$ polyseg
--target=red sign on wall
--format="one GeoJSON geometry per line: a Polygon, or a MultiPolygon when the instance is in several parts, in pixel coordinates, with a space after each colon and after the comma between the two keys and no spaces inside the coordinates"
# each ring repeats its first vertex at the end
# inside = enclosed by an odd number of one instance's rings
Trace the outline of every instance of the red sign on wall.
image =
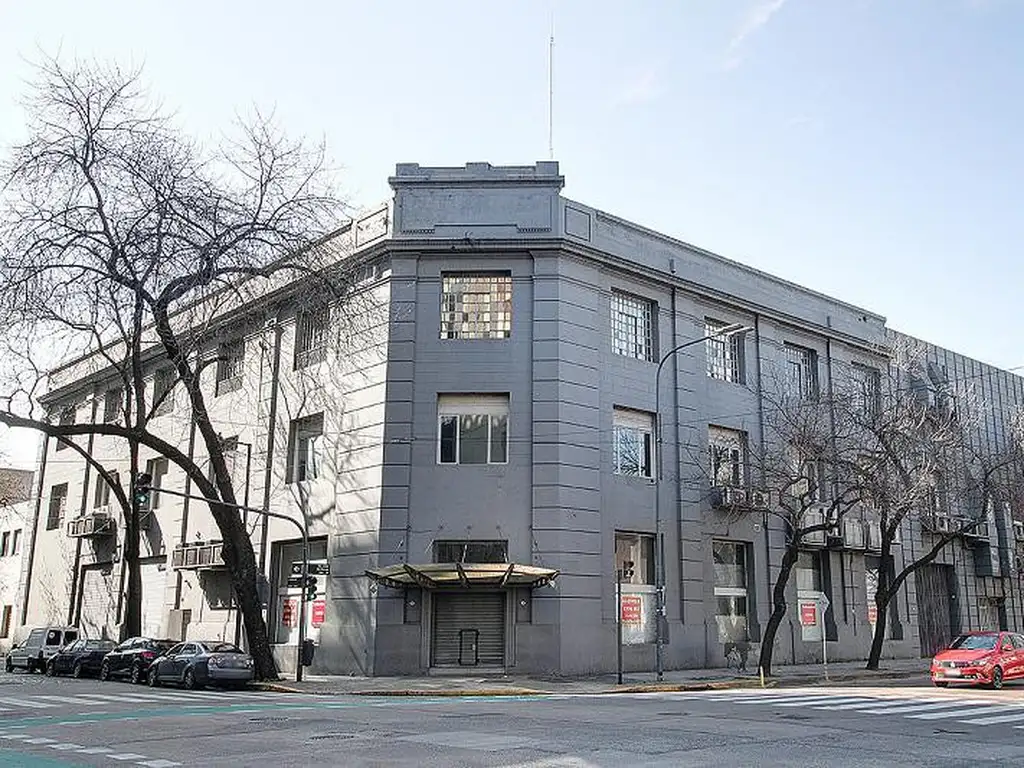
{"type": "Polygon", "coordinates": [[[875,624],[877,621],[877,605],[869,605],[867,611],[867,616],[869,624],[875,624]]]}
{"type": "Polygon", "coordinates": [[[621,597],[621,622],[627,624],[642,624],[642,598],[638,596],[633,596],[625,595],[621,597]]]}
{"type": "Polygon", "coordinates": [[[817,607],[816,603],[810,602],[805,602],[800,604],[800,614],[801,624],[804,626],[813,626],[817,624],[817,607]]]}
{"type": "Polygon", "coordinates": [[[325,622],[326,604],[325,600],[317,600],[312,603],[312,624],[315,628],[320,626],[325,622]]]}
{"type": "Polygon", "coordinates": [[[285,626],[291,627],[295,625],[296,617],[296,601],[293,599],[287,599],[283,602],[281,616],[281,623],[285,626]]]}

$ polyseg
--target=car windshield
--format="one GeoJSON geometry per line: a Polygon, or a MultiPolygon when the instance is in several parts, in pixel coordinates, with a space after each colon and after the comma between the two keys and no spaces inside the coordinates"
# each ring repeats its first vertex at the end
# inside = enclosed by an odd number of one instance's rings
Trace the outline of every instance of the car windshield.
{"type": "Polygon", "coordinates": [[[114,648],[115,644],[111,641],[101,640],[87,640],[85,642],[84,649],[90,651],[108,651],[114,648]]]}
{"type": "Polygon", "coordinates": [[[216,642],[218,643],[204,643],[200,644],[209,652],[214,653],[242,653],[242,651],[236,646],[230,643],[216,642]]]}
{"type": "Polygon", "coordinates": [[[950,644],[949,648],[959,650],[991,650],[996,648],[998,636],[994,634],[979,634],[974,635],[963,635],[958,637],[950,644]]]}
{"type": "Polygon", "coordinates": [[[174,641],[166,640],[151,640],[146,644],[150,649],[161,652],[165,652],[176,644],[174,641]]]}

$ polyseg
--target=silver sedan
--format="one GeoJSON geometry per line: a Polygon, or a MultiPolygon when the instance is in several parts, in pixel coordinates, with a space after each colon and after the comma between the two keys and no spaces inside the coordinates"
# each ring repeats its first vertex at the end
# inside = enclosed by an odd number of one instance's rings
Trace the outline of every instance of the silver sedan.
{"type": "Polygon", "coordinates": [[[197,689],[209,684],[227,686],[243,686],[253,679],[253,659],[233,644],[220,641],[186,641],[172,647],[152,662],[148,677],[149,685],[155,687],[167,683],[177,684],[187,689],[197,689]]]}

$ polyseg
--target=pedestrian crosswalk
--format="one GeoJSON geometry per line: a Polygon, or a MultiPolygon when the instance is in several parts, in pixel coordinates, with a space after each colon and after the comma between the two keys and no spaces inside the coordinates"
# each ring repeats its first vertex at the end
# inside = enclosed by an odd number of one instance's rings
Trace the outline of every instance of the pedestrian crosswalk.
{"type": "Polygon", "coordinates": [[[742,690],[727,690],[667,694],[668,698],[695,700],[746,707],[765,706],[780,710],[806,709],[827,712],[846,712],[850,714],[891,716],[926,722],[949,721],[978,726],[1003,725],[1024,730],[1024,697],[1013,691],[1003,691],[991,698],[981,698],[960,692],[924,691],[904,692],[900,689],[839,689],[742,690]]]}
{"type": "Polygon", "coordinates": [[[93,711],[97,708],[113,708],[120,704],[130,704],[142,707],[168,705],[240,704],[259,701],[278,700],[282,698],[295,698],[294,694],[257,691],[189,691],[169,689],[138,689],[125,686],[123,691],[113,687],[105,687],[96,691],[68,693],[64,695],[23,693],[19,691],[16,695],[8,695],[0,688],[0,713],[29,712],[40,714],[50,711],[74,709],[93,711]]]}

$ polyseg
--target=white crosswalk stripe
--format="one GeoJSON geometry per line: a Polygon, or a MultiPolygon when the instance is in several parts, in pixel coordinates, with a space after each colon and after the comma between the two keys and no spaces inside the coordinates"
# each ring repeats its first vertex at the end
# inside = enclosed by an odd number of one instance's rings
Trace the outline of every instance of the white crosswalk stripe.
{"type": "Polygon", "coordinates": [[[39,709],[52,708],[57,705],[51,703],[34,701],[27,699],[22,699],[10,697],[0,697],[0,703],[8,704],[12,704],[16,706],[26,707],[39,709]]]}
{"type": "Polygon", "coordinates": [[[143,690],[128,689],[122,692],[114,688],[107,688],[110,692],[91,692],[69,693],[65,695],[41,694],[29,694],[0,697],[0,712],[12,712],[18,710],[44,710],[64,708],[105,708],[120,703],[138,705],[145,707],[165,706],[234,705],[275,702],[286,700],[297,702],[302,697],[294,694],[251,690],[233,691],[190,691],[171,689],[143,690]]]}

